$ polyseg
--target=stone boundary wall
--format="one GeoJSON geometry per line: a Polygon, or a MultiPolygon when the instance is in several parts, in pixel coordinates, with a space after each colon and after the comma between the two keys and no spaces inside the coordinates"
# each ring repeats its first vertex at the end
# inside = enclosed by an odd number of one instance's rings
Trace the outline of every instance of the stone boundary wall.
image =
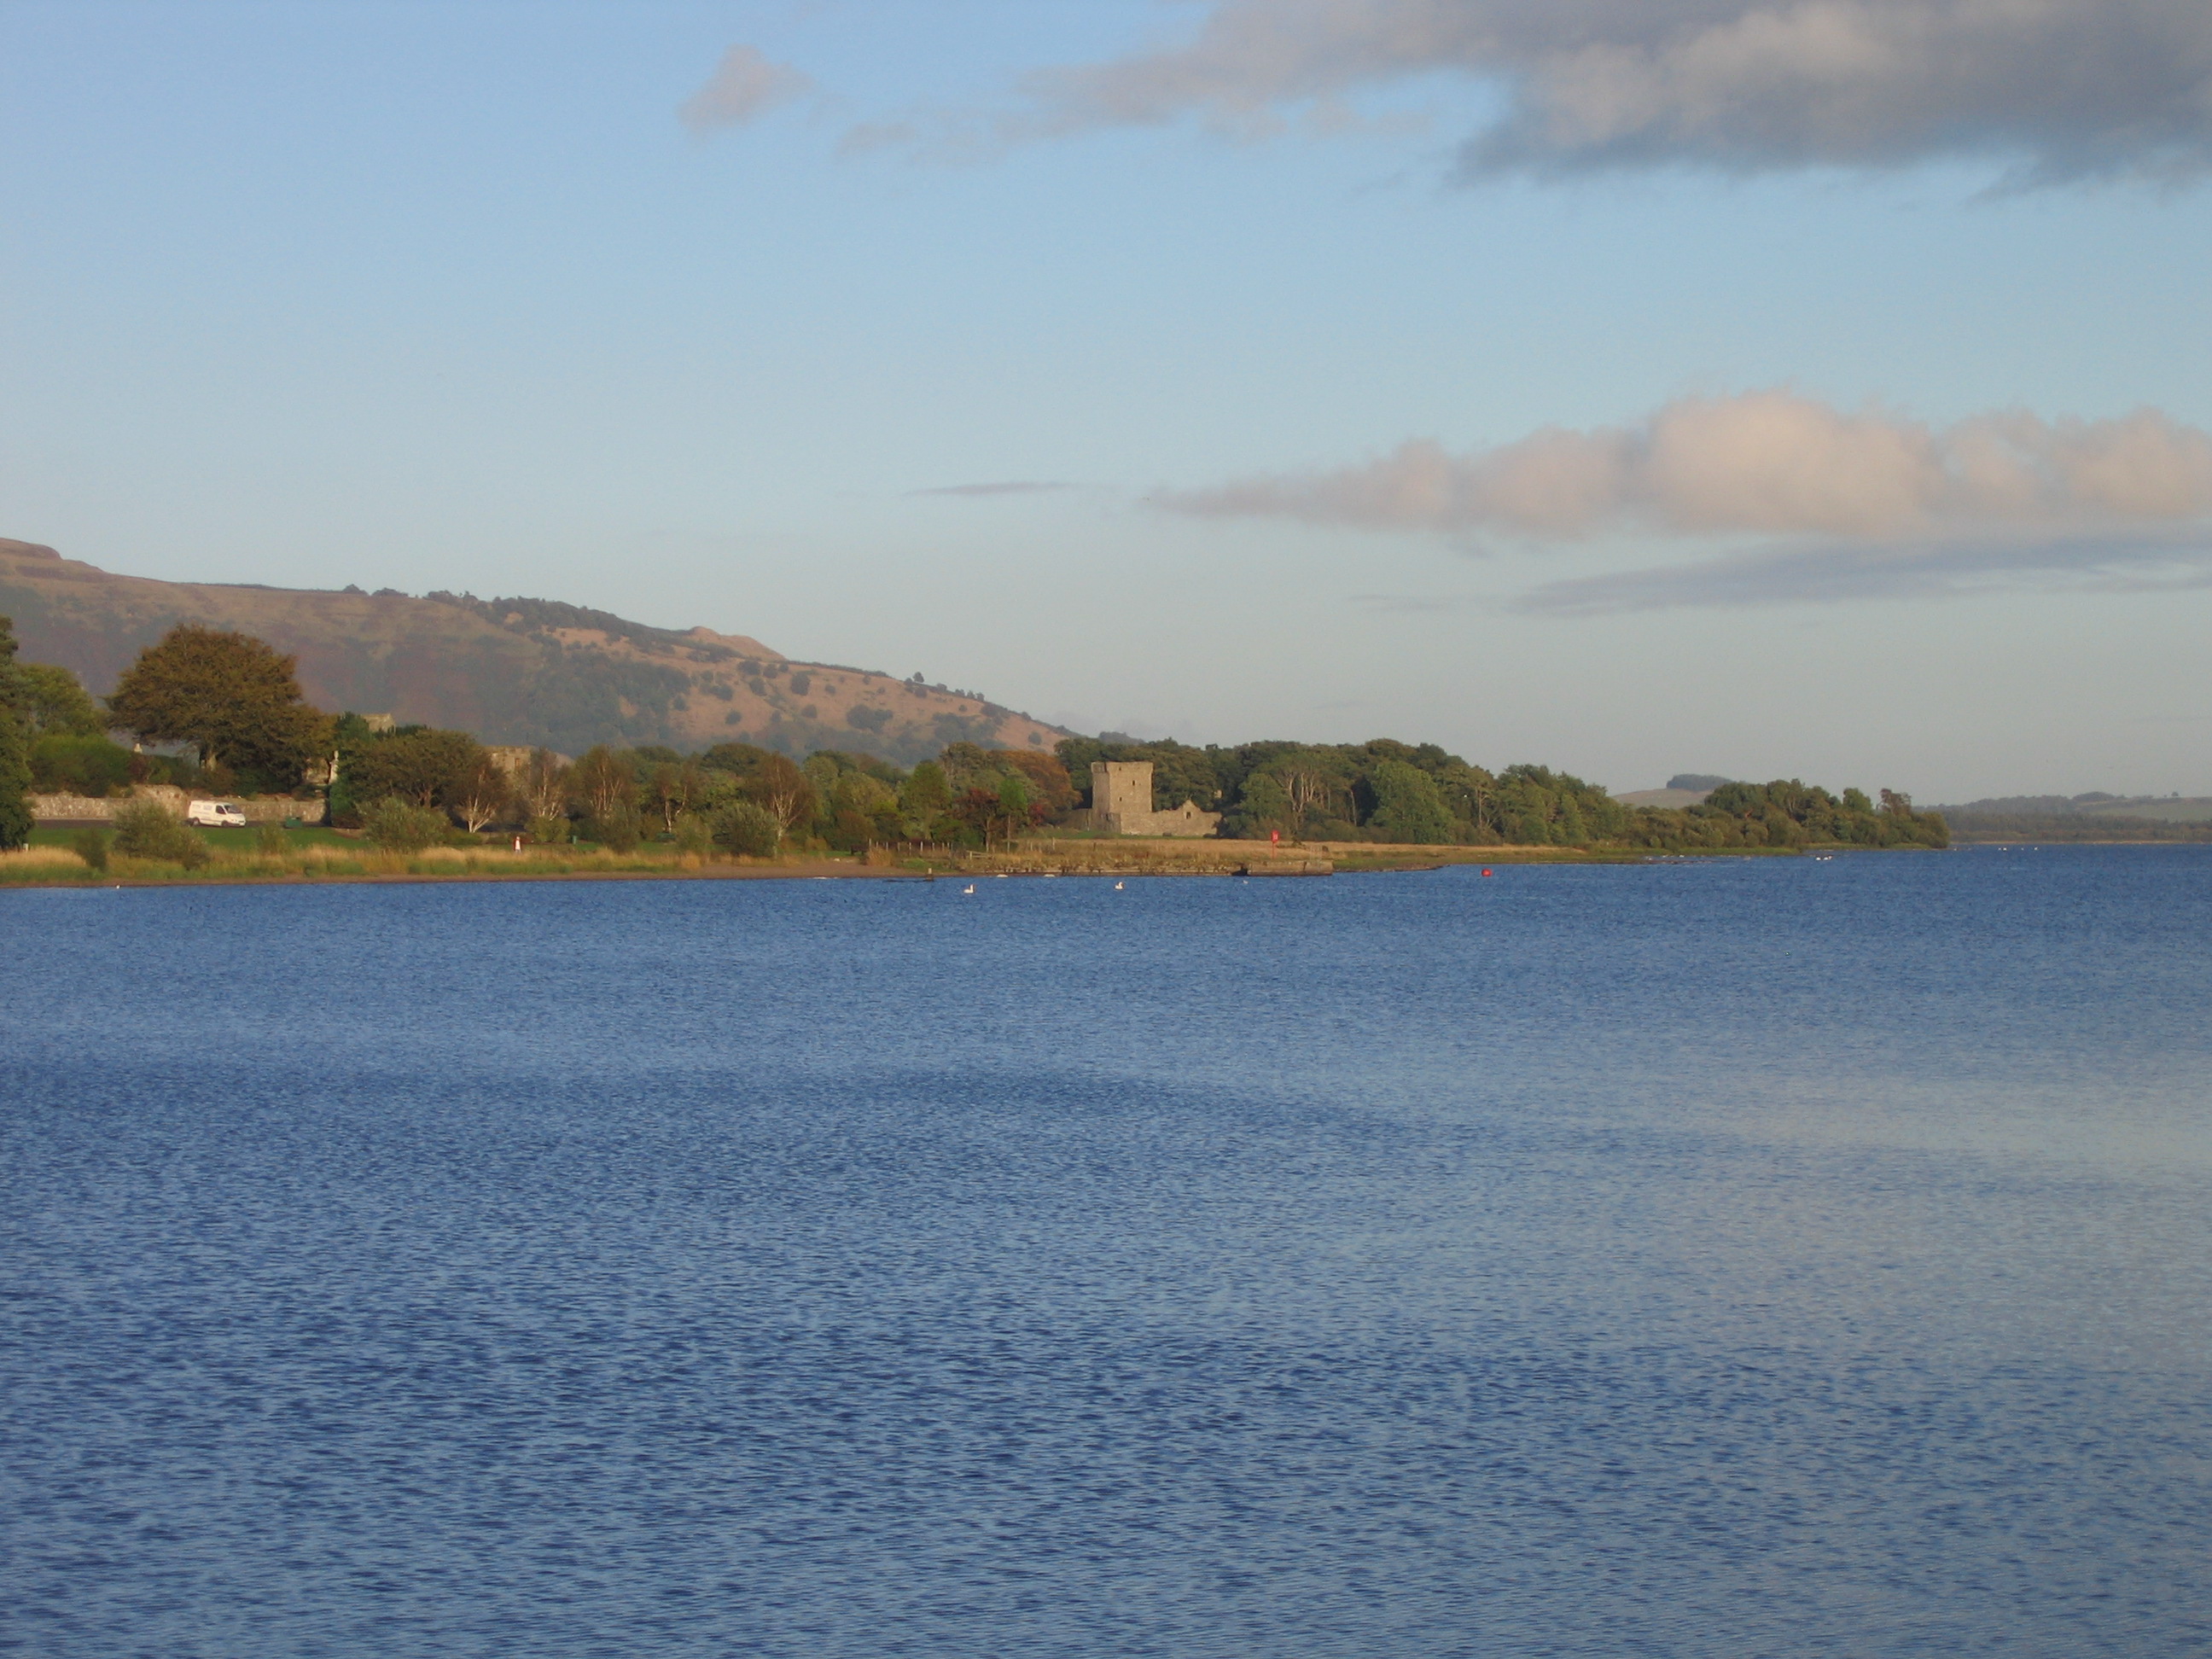
{"type": "Polygon", "coordinates": [[[101,798],[61,794],[34,794],[29,797],[34,820],[42,823],[62,821],[112,821],[118,811],[134,799],[151,799],[181,819],[190,799],[223,799],[239,807],[249,823],[281,822],[294,817],[307,824],[323,824],[327,816],[326,802],[319,799],[301,800],[285,798],[247,799],[232,796],[195,794],[173,786],[136,786],[129,797],[101,798]]]}

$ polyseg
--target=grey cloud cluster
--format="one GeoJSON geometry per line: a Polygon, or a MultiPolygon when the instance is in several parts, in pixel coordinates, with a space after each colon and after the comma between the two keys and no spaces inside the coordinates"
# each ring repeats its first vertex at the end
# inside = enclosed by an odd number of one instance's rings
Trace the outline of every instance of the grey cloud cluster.
{"type": "Polygon", "coordinates": [[[815,83],[800,70],[773,61],[754,46],[731,46],[708,80],[678,107],[678,118],[693,133],[704,136],[717,130],[743,125],[812,90],[815,83]]]}
{"type": "Polygon", "coordinates": [[[2212,586],[2212,536],[2172,534],[1880,545],[1853,544],[1771,548],[1699,562],[1611,573],[1549,582],[1505,602],[1504,609],[1528,615],[1575,617],[1681,608],[1747,607],[1781,604],[1980,595],[2027,589],[2102,592],[2174,591],[2212,586]]]}
{"type": "Polygon", "coordinates": [[[1471,173],[1687,164],[1741,172],[1804,167],[1879,167],[1955,155],[2005,157],[2034,179],[2130,173],[2185,178],[2212,166],[2212,6],[2201,0],[1213,0],[1194,40],[1183,47],[1037,72],[1027,80],[1030,133],[1170,122],[1194,115],[1233,132],[1267,132],[1301,109],[1327,119],[1352,94],[1438,73],[1474,78],[1504,90],[1503,116],[1468,143],[1463,161],[1471,173]]]}
{"type": "Polygon", "coordinates": [[[1636,426],[1580,431],[1552,428],[1498,448],[1455,454],[1430,441],[1410,442],[1374,463],[1330,471],[1249,479],[1209,489],[1157,494],[1155,505],[1205,516],[1284,516],[1322,524],[1387,529],[1499,532],[1555,540],[1626,530],[1686,535],[1772,534],[1877,541],[1978,535],[2057,534],[2185,523],[2212,514],[2212,436],[2151,409],[2108,421],[2050,420],[2018,411],[1983,414],[1939,429],[1875,409],[1850,414],[1790,391],[1771,390],[1722,398],[1677,399],[1636,426]]]}

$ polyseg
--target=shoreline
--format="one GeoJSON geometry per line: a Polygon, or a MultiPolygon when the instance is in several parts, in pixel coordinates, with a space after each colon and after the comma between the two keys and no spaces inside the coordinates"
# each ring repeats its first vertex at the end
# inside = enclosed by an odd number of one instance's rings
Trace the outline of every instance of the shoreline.
{"type": "Polygon", "coordinates": [[[843,880],[930,881],[1000,878],[1315,878],[1333,875],[1429,872],[1456,866],[1655,864],[1689,860],[1795,857],[1821,851],[1926,849],[1729,848],[1675,850],[1518,846],[1492,848],[1373,843],[1308,843],[1297,847],[1191,840],[1115,843],[1088,841],[1041,843],[1012,850],[969,853],[953,860],[871,860],[860,856],[803,857],[770,861],[654,860],[629,864],[588,853],[562,857],[487,848],[400,854],[362,848],[356,858],[218,862],[192,871],[176,865],[94,871],[51,847],[26,849],[46,855],[25,860],[21,853],[0,854],[0,890],[350,884],[428,884],[448,882],[843,880]]]}

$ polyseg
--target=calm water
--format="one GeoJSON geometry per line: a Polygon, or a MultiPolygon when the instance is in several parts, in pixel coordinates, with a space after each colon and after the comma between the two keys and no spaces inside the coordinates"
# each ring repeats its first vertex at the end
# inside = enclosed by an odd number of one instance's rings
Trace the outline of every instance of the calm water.
{"type": "Polygon", "coordinates": [[[1911,855],[1257,882],[1109,882],[582,884],[0,893],[0,1644],[37,1656],[1342,1656],[2181,1655],[2211,1651],[2212,1414],[2206,1391],[2212,1248],[2212,848],[1911,855]]]}

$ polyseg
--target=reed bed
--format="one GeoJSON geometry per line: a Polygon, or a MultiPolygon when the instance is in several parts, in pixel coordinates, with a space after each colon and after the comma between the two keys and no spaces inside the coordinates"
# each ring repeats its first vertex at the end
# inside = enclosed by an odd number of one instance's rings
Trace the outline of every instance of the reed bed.
{"type": "Polygon", "coordinates": [[[0,875],[34,872],[43,872],[64,866],[86,867],[76,852],[66,847],[31,846],[0,852],[0,875]]]}

